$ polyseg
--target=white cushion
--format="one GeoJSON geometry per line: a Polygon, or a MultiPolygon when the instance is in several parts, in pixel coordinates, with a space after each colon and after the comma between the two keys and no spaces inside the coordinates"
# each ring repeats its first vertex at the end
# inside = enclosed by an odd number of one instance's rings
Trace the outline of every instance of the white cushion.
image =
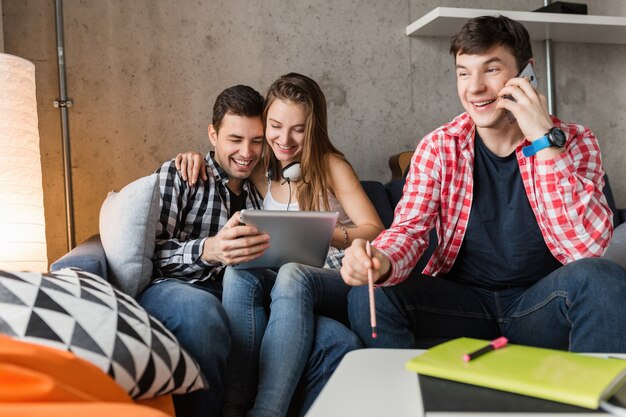
{"type": "Polygon", "coordinates": [[[119,191],[109,193],[100,210],[99,226],[102,244],[106,255],[108,265],[109,281],[115,286],[134,298],[143,291],[150,283],[153,270],[152,258],[154,253],[156,234],[156,229],[159,213],[160,200],[157,174],[153,174],[132,182],[119,191]]]}

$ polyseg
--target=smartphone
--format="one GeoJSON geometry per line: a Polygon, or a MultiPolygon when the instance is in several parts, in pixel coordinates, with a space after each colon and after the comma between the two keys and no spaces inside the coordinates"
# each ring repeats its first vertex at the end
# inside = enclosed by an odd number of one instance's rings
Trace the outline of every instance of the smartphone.
{"type": "MultiPolygon", "coordinates": [[[[534,72],[532,64],[528,62],[517,75],[516,77],[526,77],[529,81],[532,87],[536,89],[538,88],[538,83],[536,74],[534,72]]],[[[516,119],[510,111],[507,111],[507,116],[512,124],[516,119]]],[[[513,101],[516,101],[512,96],[508,95],[503,97],[513,101]]]]}
{"type": "Polygon", "coordinates": [[[529,62],[520,72],[517,76],[518,77],[526,77],[529,81],[532,86],[536,89],[538,88],[538,82],[531,63],[529,62]]]}
{"type": "MultiPolygon", "coordinates": [[[[538,87],[538,82],[531,63],[529,62],[516,76],[515,78],[524,77],[526,77],[529,81],[532,87],[533,86],[536,90],[538,87]]],[[[511,96],[506,94],[505,98],[510,99],[508,100],[517,101],[511,96]]]]}

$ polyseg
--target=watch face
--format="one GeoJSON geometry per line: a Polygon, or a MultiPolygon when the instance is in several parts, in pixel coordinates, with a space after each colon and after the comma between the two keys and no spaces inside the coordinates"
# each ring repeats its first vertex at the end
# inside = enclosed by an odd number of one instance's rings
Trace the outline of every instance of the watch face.
{"type": "Polygon", "coordinates": [[[561,148],[565,145],[566,139],[566,137],[564,133],[561,129],[556,128],[552,128],[548,133],[548,138],[551,144],[551,146],[561,148]]]}

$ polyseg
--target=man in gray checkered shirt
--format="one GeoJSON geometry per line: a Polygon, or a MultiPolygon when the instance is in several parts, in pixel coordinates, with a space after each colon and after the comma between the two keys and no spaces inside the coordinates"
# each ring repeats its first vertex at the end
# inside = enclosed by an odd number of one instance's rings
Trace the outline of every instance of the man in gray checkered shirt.
{"type": "Polygon", "coordinates": [[[206,180],[193,185],[187,184],[177,170],[173,160],[165,162],[159,169],[160,211],[154,257],[154,281],[137,299],[144,308],[173,332],[181,344],[198,362],[209,383],[209,390],[174,397],[176,413],[181,416],[219,416],[223,392],[225,366],[230,346],[230,332],[227,318],[221,303],[221,277],[224,266],[252,259],[261,255],[268,245],[269,236],[258,233],[255,228],[239,224],[239,210],[246,208],[261,208],[262,201],[258,193],[247,180],[261,157],[264,142],[262,117],[264,98],[251,87],[239,85],[223,90],[214,103],[212,123],[208,129],[209,139],[215,150],[206,156],[207,171],[206,180]]]}

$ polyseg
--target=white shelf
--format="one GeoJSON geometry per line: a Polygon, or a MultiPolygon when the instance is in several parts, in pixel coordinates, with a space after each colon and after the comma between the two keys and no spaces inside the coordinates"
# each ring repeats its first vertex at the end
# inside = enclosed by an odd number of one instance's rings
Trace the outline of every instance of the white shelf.
{"type": "Polygon", "coordinates": [[[485,15],[504,15],[523,24],[528,30],[532,40],[539,41],[550,39],[554,41],[584,43],[626,44],[626,17],[546,13],[500,10],[438,7],[406,27],[406,35],[424,37],[450,37],[456,34],[467,21],[468,19],[485,15]]]}

